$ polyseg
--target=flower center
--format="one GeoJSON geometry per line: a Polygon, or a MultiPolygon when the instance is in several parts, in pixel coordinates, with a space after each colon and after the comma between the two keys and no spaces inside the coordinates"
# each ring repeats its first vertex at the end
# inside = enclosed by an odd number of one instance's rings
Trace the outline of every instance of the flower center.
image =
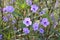
{"type": "Polygon", "coordinates": [[[46,24],[46,22],[43,23],[46,24]]]}
{"type": "Polygon", "coordinates": [[[40,13],[43,14],[43,12],[40,13]]]}
{"type": "Polygon", "coordinates": [[[35,8],[32,9],[35,10],[35,8]]]}
{"type": "Polygon", "coordinates": [[[29,21],[26,21],[26,23],[29,23],[29,21]]]}

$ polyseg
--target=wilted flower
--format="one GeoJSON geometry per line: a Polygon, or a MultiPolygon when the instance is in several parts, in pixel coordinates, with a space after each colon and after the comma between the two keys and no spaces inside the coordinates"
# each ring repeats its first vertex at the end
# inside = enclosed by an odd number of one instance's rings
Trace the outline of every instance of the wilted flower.
{"type": "Polygon", "coordinates": [[[27,5],[32,5],[32,0],[26,0],[27,5]]]}
{"type": "Polygon", "coordinates": [[[55,29],[58,23],[56,20],[53,25],[54,25],[54,27],[55,29]]]}
{"type": "Polygon", "coordinates": [[[39,32],[43,34],[44,33],[44,29],[42,27],[41,29],[40,27],[39,32]]]}
{"type": "Polygon", "coordinates": [[[45,27],[46,27],[50,24],[47,18],[43,18],[40,22],[42,26],[43,25],[45,27]]]}
{"type": "Polygon", "coordinates": [[[10,12],[12,13],[14,10],[13,6],[5,6],[7,7],[3,8],[3,11],[10,12]]]}
{"type": "Polygon", "coordinates": [[[55,7],[54,5],[55,8],[59,7],[59,2],[60,1],[56,0],[55,7]],[[57,4],[58,4],[58,5],[57,6],[57,4]]]}
{"type": "Polygon", "coordinates": [[[38,10],[38,6],[34,4],[32,5],[31,6],[31,10],[32,12],[36,12],[38,10]]]}
{"type": "Polygon", "coordinates": [[[26,34],[30,33],[30,30],[27,28],[23,28],[23,32],[26,34]]]}
{"type": "Polygon", "coordinates": [[[53,22],[55,21],[54,13],[51,13],[50,17],[53,22]]]}
{"type": "Polygon", "coordinates": [[[35,22],[32,27],[33,27],[34,32],[35,31],[38,30],[39,26],[40,25],[36,22],[35,22]]]}
{"type": "Polygon", "coordinates": [[[13,27],[13,28],[16,32],[17,28],[17,27],[13,27]]]}
{"type": "Polygon", "coordinates": [[[11,14],[7,14],[7,16],[9,19],[14,17],[13,16],[12,14],[11,14]]]}
{"type": "Polygon", "coordinates": [[[53,14],[52,12],[50,16],[53,23],[54,29],[56,27],[58,23],[55,18],[54,16],[54,12],[53,14]]]}
{"type": "Polygon", "coordinates": [[[24,23],[27,27],[28,26],[32,24],[32,20],[31,22],[30,18],[26,18],[23,20],[23,25],[24,23]]]}
{"type": "Polygon", "coordinates": [[[6,22],[8,21],[8,18],[5,16],[3,16],[3,21],[6,22]]]}
{"type": "Polygon", "coordinates": [[[16,22],[16,20],[12,20],[12,24],[15,24],[16,22]]]}
{"type": "Polygon", "coordinates": [[[11,4],[15,2],[17,0],[11,0],[10,2],[11,4]]]}
{"type": "Polygon", "coordinates": [[[0,34],[0,40],[2,40],[2,34],[0,34]]]}

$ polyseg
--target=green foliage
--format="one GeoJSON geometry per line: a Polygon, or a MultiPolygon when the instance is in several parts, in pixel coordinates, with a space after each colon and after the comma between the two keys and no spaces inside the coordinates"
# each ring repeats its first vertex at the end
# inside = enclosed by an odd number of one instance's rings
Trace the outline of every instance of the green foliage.
{"type": "MultiPolygon", "coordinates": [[[[38,5],[39,8],[36,13],[34,13],[31,11],[31,5],[27,5],[26,0],[16,0],[13,2],[13,4],[10,4],[10,2],[11,0],[4,0],[4,3],[5,1],[9,1],[9,2],[7,2],[7,4],[4,5],[2,5],[3,4],[3,2],[1,2],[1,0],[0,0],[0,8],[2,8],[2,6],[5,7],[8,4],[8,5],[12,5],[14,7],[15,10],[14,10],[14,12],[10,13],[9,12],[2,12],[2,10],[0,11],[0,34],[2,34],[3,35],[3,39],[2,40],[17,40],[18,39],[18,40],[60,40],[60,21],[57,20],[59,19],[60,15],[59,14],[60,14],[60,7],[57,7],[56,9],[54,5],[55,5],[56,2],[56,0],[32,0],[33,3],[32,4],[35,4],[38,5]],[[44,34],[39,33],[39,30],[38,31],[35,31],[33,29],[32,26],[34,22],[38,22],[39,23],[39,28],[41,27],[42,28],[44,29],[44,34]],[[45,27],[40,24],[40,18],[47,18],[50,23],[50,25],[47,26],[47,27],[45,27]],[[24,20],[24,18],[29,17],[31,18],[31,21],[32,21],[32,25],[29,26],[29,27],[26,26],[25,24],[23,24],[23,20],[24,20]],[[13,15],[13,18],[10,20],[9,16],[8,19],[9,21],[8,22],[5,22],[3,21],[3,18],[2,18],[3,16],[8,16],[6,14],[12,14],[13,15]],[[54,23],[55,21],[54,22],[51,19],[50,15],[52,13],[54,14],[54,17],[56,19],[56,21],[58,23],[54,29],[54,23]],[[30,33],[26,35],[26,34],[24,34],[24,32],[23,32],[23,28],[27,27],[30,30],[30,33]],[[44,15],[40,16],[39,11],[42,11],[44,8],[48,8],[48,10],[46,10],[46,13],[44,15]],[[15,23],[13,25],[12,20],[14,20],[15,19],[16,20],[16,23],[15,23]],[[16,29],[13,28],[16,27],[16,29]]],[[[57,5],[58,6],[59,3],[57,5]]],[[[59,2],[59,1],[58,1],[59,2]]]]}

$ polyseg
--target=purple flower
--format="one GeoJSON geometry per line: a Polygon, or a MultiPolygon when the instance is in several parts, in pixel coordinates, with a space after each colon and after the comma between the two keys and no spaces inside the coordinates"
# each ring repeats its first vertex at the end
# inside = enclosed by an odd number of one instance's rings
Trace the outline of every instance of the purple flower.
{"type": "Polygon", "coordinates": [[[45,28],[46,27],[50,24],[47,18],[43,18],[41,21],[41,26],[42,24],[45,28]]]}
{"type": "Polygon", "coordinates": [[[26,0],[27,5],[32,5],[32,0],[26,0]]]}
{"type": "Polygon", "coordinates": [[[40,28],[39,31],[42,35],[44,33],[44,29],[42,28],[40,28]]]}
{"type": "Polygon", "coordinates": [[[39,24],[37,22],[32,25],[34,26],[32,26],[34,31],[38,30],[39,24]]]}
{"type": "Polygon", "coordinates": [[[43,9],[42,11],[38,13],[42,16],[44,13],[45,15],[45,11],[43,9]]]}
{"type": "Polygon", "coordinates": [[[7,7],[3,8],[3,11],[10,12],[12,13],[14,10],[13,6],[5,6],[7,7]]]}
{"type": "Polygon", "coordinates": [[[30,30],[27,28],[23,28],[23,32],[26,34],[30,33],[30,30]]]}
{"type": "Polygon", "coordinates": [[[6,12],[6,8],[3,8],[3,12],[6,12]]]}
{"type": "Polygon", "coordinates": [[[23,20],[23,25],[24,23],[27,27],[28,26],[32,24],[32,20],[31,22],[30,18],[26,18],[23,20]]]}
{"type": "Polygon", "coordinates": [[[31,10],[32,12],[36,12],[38,10],[38,6],[34,4],[32,5],[31,6],[31,10]]]}
{"type": "Polygon", "coordinates": [[[8,21],[8,18],[5,16],[3,16],[3,21],[6,22],[8,21]]]}
{"type": "Polygon", "coordinates": [[[49,8],[45,8],[40,12],[39,13],[41,16],[45,14],[48,9],[49,8]]]}
{"type": "Polygon", "coordinates": [[[0,34],[0,40],[2,39],[2,34],[0,34]]]}

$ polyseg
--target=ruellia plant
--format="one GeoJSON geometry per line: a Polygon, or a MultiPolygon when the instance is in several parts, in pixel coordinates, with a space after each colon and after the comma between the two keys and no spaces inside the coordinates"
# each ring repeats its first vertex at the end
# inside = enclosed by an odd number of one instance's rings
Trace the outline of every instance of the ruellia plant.
{"type": "Polygon", "coordinates": [[[60,0],[0,0],[0,40],[60,40],[60,0]]]}

